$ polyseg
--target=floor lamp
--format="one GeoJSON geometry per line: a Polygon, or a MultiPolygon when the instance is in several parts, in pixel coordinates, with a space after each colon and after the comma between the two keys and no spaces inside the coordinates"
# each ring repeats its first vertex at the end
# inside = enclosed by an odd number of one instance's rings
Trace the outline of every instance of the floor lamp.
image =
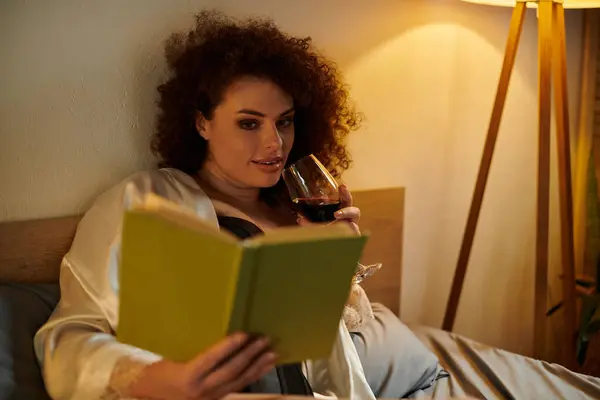
{"type": "Polygon", "coordinates": [[[567,68],[564,8],[600,8],[600,0],[462,0],[473,3],[514,7],[504,59],[482,157],[454,276],[443,324],[443,329],[452,331],[477,225],[499,128],[524,22],[526,6],[538,8],[538,98],[539,102],[538,133],[537,215],[534,310],[534,356],[541,358],[545,348],[546,298],[548,283],[548,244],[551,123],[552,92],[554,96],[557,135],[561,237],[565,338],[563,358],[565,365],[574,367],[576,322],[573,217],[568,100],[567,91],[567,68]]]}

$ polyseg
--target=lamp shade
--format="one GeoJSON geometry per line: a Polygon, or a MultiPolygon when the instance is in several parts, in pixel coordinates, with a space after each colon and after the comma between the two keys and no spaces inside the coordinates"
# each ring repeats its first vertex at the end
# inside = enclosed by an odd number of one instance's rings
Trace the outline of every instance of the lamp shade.
{"type": "MultiPolygon", "coordinates": [[[[600,0],[563,0],[562,2],[565,9],[579,9],[596,8],[600,8],[600,0]]],[[[511,7],[515,6],[518,0],[462,0],[462,1],[479,4],[488,5],[511,7]]],[[[538,2],[534,1],[528,1],[527,4],[528,7],[536,7],[538,2]]]]}

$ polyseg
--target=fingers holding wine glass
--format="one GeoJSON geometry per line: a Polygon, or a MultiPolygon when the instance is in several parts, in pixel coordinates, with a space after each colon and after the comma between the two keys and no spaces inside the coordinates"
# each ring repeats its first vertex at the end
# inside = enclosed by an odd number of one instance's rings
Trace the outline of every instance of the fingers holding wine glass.
{"type": "Polygon", "coordinates": [[[349,207],[353,206],[353,198],[351,193],[347,186],[348,185],[343,184],[339,186],[339,197],[341,205],[341,207],[349,207]]]}
{"type": "Polygon", "coordinates": [[[351,193],[345,184],[339,187],[339,192],[340,204],[342,208],[334,213],[334,217],[336,221],[345,221],[349,223],[354,232],[358,235],[360,235],[360,230],[358,224],[360,217],[360,209],[354,206],[353,205],[353,199],[351,193]]]}
{"type": "Polygon", "coordinates": [[[346,207],[337,211],[333,214],[333,218],[329,220],[321,222],[314,222],[301,214],[298,216],[297,221],[298,225],[302,226],[306,226],[318,224],[328,225],[334,223],[347,223],[357,235],[361,234],[357,221],[360,219],[360,210],[356,207],[346,207]]]}
{"type": "MultiPolygon", "coordinates": [[[[339,192],[340,203],[342,208],[333,214],[337,222],[338,221],[344,221],[349,223],[354,232],[358,235],[361,235],[358,223],[360,219],[361,213],[359,208],[354,206],[352,195],[346,185],[340,185],[339,192]]],[[[381,263],[366,265],[361,264],[363,263],[358,263],[354,280],[354,284],[358,284],[375,273],[382,267],[381,263]]]]}

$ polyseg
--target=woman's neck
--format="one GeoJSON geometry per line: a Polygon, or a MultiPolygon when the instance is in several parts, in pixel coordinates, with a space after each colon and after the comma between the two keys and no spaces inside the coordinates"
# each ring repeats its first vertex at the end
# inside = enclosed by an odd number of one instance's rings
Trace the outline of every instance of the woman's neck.
{"type": "Polygon", "coordinates": [[[260,189],[256,188],[244,187],[234,182],[215,166],[208,163],[198,172],[197,176],[200,184],[210,197],[235,206],[239,206],[243,208],[249,207],[253,207],[259,204],[260,194],[260,189]]]}
{"type": "Polygon", "coordinates": [[[260,189],[244,187],[234,182],[224,174],[207,164],[196,175],[196,180],[209,197],[213,200],[213,204],[218,208],[226,215],[229,213],[234,216],[241,214],[244,218],[248,218],[260,227],[263,231],[271,229],[278,226],[291,226],[296,224],[296,216],[287,209],[283,208],[279,205],[269,204],[261,199],[260,193],[260,189]],[[224,208],[219,202],[224,204],[224,208]]]}

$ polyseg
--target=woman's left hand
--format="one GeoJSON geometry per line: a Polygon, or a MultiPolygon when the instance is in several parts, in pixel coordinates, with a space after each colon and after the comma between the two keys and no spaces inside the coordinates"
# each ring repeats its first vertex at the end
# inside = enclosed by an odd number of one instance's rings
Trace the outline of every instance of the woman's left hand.
{"type": "MultiPolygon", "coordinates": [[[[353,205],[353,199],[351,194],[346,185],[341,185],[339,188],[339,196],[341,207],[334,215],[335,219],[336,220],[330,223],[348,223],[354,232],[358,235],[360,235],[360,230],[358,224],[360,217],[360,209],[354,206],[353,205]]],[[[300,225],[305,226],[314,224],[302,216],[299,216],[297,222],[300,225]]]]}
{"type": "Polygon", "coordinates": [[[353,205],[353,198],[349,190],[346,185],[341,185],[339,188],[339,196],[341,205],[341,209],[337,211],[334,215],[336,219],[336,222],[342,222],[349,223],[351,227],[356,233],[358,235],[360,235],[360,230],[358,224],[360,217],[360,209],[353,205]]]}

